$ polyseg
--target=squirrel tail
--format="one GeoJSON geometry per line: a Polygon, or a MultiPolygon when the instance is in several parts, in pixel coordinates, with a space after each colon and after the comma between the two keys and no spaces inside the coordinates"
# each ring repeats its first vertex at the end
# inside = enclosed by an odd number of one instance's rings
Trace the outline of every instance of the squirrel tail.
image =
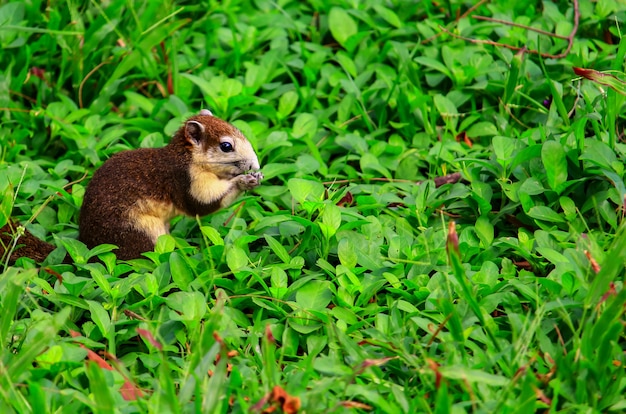
{"type": "Polygon", "coordinates": [[[5,225],[0,230],[0,258],[5,262],[7,253],[10,254],[9,259],[9,263],[13,263],[22,257],[32,258],[35,262],[40,263],[55,249],[55,246],[40,239],[35,236],[23,227],[10,218],[5,225]]]}

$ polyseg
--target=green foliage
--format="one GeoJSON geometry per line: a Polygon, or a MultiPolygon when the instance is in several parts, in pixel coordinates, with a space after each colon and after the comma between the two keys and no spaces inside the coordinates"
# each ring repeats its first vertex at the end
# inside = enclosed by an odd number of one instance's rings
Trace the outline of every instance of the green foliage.
{"type": "Polygon", "coordinates": [[[189,2],[63,2],[34,0],[0,4],[0,225],[12,215],[36,235],[60,246],[40,267],[24,258],[0,275],[0,412],[258,412],[271,403],[275,386],[300,399],[303,412],[448,412],[622,412],[626,407],[624,266],[626,262],[624,139],[626,99],[623,93],[626,9],[619,1],[579,2],[579,26],[565,58],[549,58],[566,51],[576,12],[573,2],[490,1],[469,12],[467,2],[349,1],[342,0],[301,2],[256,0],[189,2]],[[163,146],[184,118],[206,107],[239,127],[257,149],[266,181],[230,208],[207,217],[175,219],[171,229],[143,259],[117,263],[112,245],[89,250],[77,240],[77,218],[88,176],[112,154],[129,148],[163,146]],[[463,180],[436,186],[433,178],[459,172],[463,180]],[[579,78],[572,68],[594,68],[590,79],[579,78]],[[560,35],[550,37],[525,26],[560,35]],[[67,251],[73,264],[61,263],[67,251]]]}

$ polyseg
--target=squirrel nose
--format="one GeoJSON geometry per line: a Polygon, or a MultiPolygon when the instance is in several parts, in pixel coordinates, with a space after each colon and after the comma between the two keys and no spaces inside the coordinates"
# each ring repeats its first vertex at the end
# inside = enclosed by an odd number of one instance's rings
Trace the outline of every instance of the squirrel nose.
{"type": "Polygon", "coordinates": [[[249,160],[248,169],[248,170],[255,171],[259,170],[260,169],[260,165],[258,160],[257,157],[252,158],[254,159],[249,160]]]}

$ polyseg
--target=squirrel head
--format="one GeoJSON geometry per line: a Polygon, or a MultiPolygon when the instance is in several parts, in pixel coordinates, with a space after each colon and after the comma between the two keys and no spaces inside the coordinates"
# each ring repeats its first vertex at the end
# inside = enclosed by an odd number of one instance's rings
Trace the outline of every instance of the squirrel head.
{"type": "Polygon", "coordinates": [[[201,167],[206,171],[210,171],[221,179],[229,179],[239,175],[260,169],[258,158],[252,146],[245,136],[235,127],[229,123],[214,116],[209,110],[203,109],[199,114],[188,119],[180,130],[185,147],[191,152],[191,163],[201,167]]]}

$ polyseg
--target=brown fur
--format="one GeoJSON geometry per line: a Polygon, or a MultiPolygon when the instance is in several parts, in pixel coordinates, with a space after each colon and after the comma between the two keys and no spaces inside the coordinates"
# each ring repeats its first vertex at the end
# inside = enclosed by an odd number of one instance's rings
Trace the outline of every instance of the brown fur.
{"type": "Polygon", "coordinates": [[[97,170],[86,190],[79,220],[79,239],[91,248],[99,244],[108,243],[117,245],[119,249],[116,253],[120,259],[136,258],[142,253],[153,249],[157,238],[169,231],[169,220],[179,214],[204,216],[226,206],[243,191],[259,185],[262,174],[248,172],[259,169],[258,161],[248,141],[234,126],[203,111],[200,115],[190,118],[173,137],[169,145],[156,149],[141,149],[115,154],[97,170]],[[234,143],[235,152],[224,153],[220,148],[220,142],[225,139],[234,143]]]}
{"type": "MultiPolygon", "coordinates": [[[[11,253],[9,260],[10,263],[14,263],[18,259],[22,257],[27,257],[31,258],[37,262],[42,262],[56,247],[51,244],[39,239],[33,235],[26,229],[24,234],[18,239],[16,247],[11,253]]],[[[12,248],[14,242],[14,238],[19,224],[10,220],[0,229],[0,258],[3,258],[6,250],[12,248]]]]}

